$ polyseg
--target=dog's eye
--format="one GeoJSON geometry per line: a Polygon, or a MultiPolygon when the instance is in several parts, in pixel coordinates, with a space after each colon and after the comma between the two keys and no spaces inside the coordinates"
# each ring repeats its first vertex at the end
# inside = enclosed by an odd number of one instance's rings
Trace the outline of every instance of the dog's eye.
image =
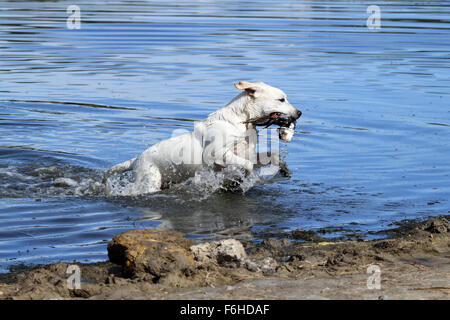
{"type": "Polygon", "coordinates": [[[284,103],[285,102],[285,98],[281,98],[280,100],[279,98],[279,101],[284,103]]]}

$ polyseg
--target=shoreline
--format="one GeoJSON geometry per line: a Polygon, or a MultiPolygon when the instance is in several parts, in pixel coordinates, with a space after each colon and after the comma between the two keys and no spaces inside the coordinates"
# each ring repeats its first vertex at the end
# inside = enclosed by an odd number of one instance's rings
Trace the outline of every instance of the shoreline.
{"type": "Polygon", "coordinates": [[[110,261],[95,263],[60,263],[28,267],[5,274],[0,275],[0,299],[203,299],[450,299],[450,236],[449,215],[441,215],[422,222],[408,222],[388,231],[394,236],[390,239],[325,242],[320,237],[315,240],[311,231],[304,234],[313,241],[300,242],[289,239],[266,239],[259,243],[248,241],[227,240],[195,244],[180,233],[173,231],[133,230],[114,237],[108,246],[110,261]],[[69,289],[67,279],[72,275],[66,271],[71,264],[79,267],[81,278],[80,288],[69,289]]]}

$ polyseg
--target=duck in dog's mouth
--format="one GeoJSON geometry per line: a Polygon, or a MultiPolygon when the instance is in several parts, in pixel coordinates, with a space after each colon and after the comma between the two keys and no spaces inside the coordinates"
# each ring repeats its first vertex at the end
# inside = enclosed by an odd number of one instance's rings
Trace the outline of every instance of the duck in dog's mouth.
{"type": "Polygon", "coordinates": [[[302,115],[301,111],[297,110],[297,115],[295,118],[294,116],[279,112],[274,112],[266,116],[258,118],[250,119],[245,123],[250,123],[256,126],[264,126],[265,129],[272,125],[278,125],[279,127],[277,130],[279,135],[279,139],[285,142],[290,142],[294,134],[294,130],[296,127],[296,120],[302,115]]]}

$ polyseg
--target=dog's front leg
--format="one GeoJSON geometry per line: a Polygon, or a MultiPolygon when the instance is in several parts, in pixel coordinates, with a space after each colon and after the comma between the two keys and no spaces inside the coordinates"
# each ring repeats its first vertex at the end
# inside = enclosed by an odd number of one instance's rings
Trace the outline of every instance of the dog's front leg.
{"type": "Polygon", "coordinates": [[[205,162],[213,165],[215,171],[220,171],[224,168],[229,165],[234,165],[243,168],[247,175],[253,171],[253,162],[249,160],[239,156],[234,153],[234,151],[226,148],[220,148],[219,150],[215,150],[211,153],[210,150],[206,150],[206,154],[203,155],[203,159],[207,161],[205,162]]]}
{"type": "Polygon", "coordinates": [[[256,156],[253,162],[252,154],[248,144],[246,141],[246,136],[245,132],[241,132],[237,126],[228,122],[223,121],[219,121],[205,131],[203,138],[204,144],[202,157],[205,164],[213,164],[215,168],[225,167],[231,165],[235,165],[243,168],[247,174],[253,172],[253,163],[256,162],[256,156]]]}
{"type": "Polygon", "coordinates": [[[244,168],[247,174],[251,173],[253,170],[253,162],[249,160],[239,156],[235,154],[233,150],[226,150],[224,154],[224,159],[225,165],[235,165],[240,166],[244,168]]]}

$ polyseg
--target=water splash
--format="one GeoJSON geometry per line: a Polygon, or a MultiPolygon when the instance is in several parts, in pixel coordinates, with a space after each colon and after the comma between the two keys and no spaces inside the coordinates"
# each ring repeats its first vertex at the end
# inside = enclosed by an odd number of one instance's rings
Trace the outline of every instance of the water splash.
{"type": "MultiPolygon", "coordinates": [[[[80,166],[66,164],[62,165],[38,165],[29,163],[0,167],[0,197],[11,198],[30,198],[76,196],[134,197],[146,195],[161,191],[157,186],[154,178],[150,175],[143,186],[136,182],[131,171],[118,175],[113,175],[103,185],[102,180],[104,171],[97,169],[93,169],[80,166]]],[[[232,192],[245,193],[255,186],[272,182],[277,178],[278,167],[270,166],[259,168],[247,175],[238,167],[230,166],[219,172],[216,172],[209,168],[196,172],[194,176],[181,183],[170,186],[169,193],[186,195],[192,200],[203,200],[216,193],[225,192],[232,192]]]]}
{"type": "MultiPolygon", "coordinates": [[[[183,194],[188,195],[191,200],[202,200],[207,199],[210,195],[221,192],[234,192],[245,193],[253,187],[259,185],[271,182],[277,175],[279,168],[275,166],[262,167],[255,170],[251,173],[247,174],[240,168],[233,166],[229,166],[218,172],[206,167],[202,170],[197,171],[195,175],[178,184],[172,185],[168,193],[183,194]]],[[[156,176],[149,175],[144,181],[137,182],[131,171],[118,175],[114,175],[108,178],[105,187],[105,193],[110,196],[137,196],[159,192],[158,179],[156,176]]]]}
{"type": "Polygon", "coordinates": [[[0,167],[0,197],[11,198],[33,198],[48,197],[98,195],[104,193],[104,187],[101,183],[102,171],[98,169],[92,169],[68,164],[61,166],[54,165],[46,166],[38,166],[34,164],[20,164],[0,167]]]}

